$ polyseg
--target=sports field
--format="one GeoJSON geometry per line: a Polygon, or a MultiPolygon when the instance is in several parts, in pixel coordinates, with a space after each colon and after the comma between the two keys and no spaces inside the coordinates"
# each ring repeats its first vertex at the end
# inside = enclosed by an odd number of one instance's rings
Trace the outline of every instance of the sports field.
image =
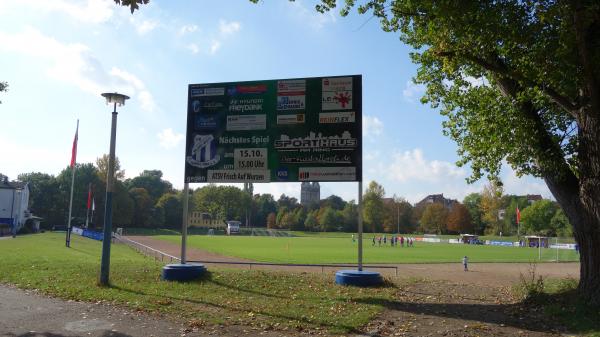
{"type": "MultiPolygon", "coordinates": [[[[316,264],[327,263],[357,263],[357,242],[353,242],[349,237],[344,238],[328,237],[277,237],[255,236],[220,236],[192,235],[188,238],[188,246],[218,254],[264,262],[316,264]]],[[[415,242],[413,247],[402,247],[386,245],[372,245],[370,238],[364,240],[364,248],[363,257],[365,263],[418,263],[459,262],[466,254],[471,262],[532,262],[539,261],[546,262],[555,261],[558,257],[558,261],[579,261],[576,251],[569,250],[541,249],[541,261],[538,257],[538,249],[530,248],[453,244],[415,242]]],[[[153,237],[175,243],[181,243],[181,236],[164,235],[153,237]]]]}

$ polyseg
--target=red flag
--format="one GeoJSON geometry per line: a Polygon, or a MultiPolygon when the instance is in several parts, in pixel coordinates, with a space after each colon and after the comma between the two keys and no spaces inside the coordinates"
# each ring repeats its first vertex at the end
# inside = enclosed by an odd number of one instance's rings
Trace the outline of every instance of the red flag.
{"type": "Polygon", "coordinates": [[[89,210],[91,206],[92,202],[92,187],[90,182],[88,190],[87,208],[89,210]]]}
{"type": "Polygon", "coordinates": [[[520,224],[520,217],[521,219],[520,211],[517,205],[516,212],[516,220],[517,224],[520,224]]]}
{"type": "Polygon", "coordinates": [[[77,120],[77,127],[76,132],[73,143],[72,150],[72,155],[70,165],[71,168],[73,168],[76,162],[77,151],[78,133],[78,126],[79,122],[77,120]]]}

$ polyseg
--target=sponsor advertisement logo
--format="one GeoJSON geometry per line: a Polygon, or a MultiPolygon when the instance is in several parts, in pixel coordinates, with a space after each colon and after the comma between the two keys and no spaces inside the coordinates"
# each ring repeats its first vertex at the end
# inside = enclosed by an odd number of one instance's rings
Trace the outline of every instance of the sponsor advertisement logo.
{"type": "Polygon", "coordinates": [[[256,183],[265,182],[270,182],[270,170],[254,170],[244,171],[222,170],[208,170],[207,174],[208,178],[207,181],[210,182],[258,182],[256,183]]]}
{"type": "Polygon", "coordinates": [[[276,172],[277,179],[282,181],[286,181],[289,180],[289,172],[287,167],[279,167],[276,172]]]}
{"type": "Polygon", "coordinates": [[[192,88],[190,91],[190,96],[193,97],[216,96],[220,96],[225,94],[225,88],[221,87],[216,87],[218,88],[192,88]]]}
{"type": "Polygon", "coordinates": [[[348,109],[352,109],[352,94],[350,91],[346,92],[325,92],[325,90],[322,94],[322,110],[333,110],[348,109]]]}
{"type": "Polygon", "coordinates": [[[327,91],[352,91],[352,77],[341,77],[337,78],[322,78],[322,91],[326,92],[327,91]]]}
{"type": "Polygon", "coordinates": [[[270,140],[269,136],[255,136],[249,137],[223,136],[219,138],[219,144],[230,144],[234,145],[243,144],[251,144],[267,146],[270,140]]]}
{"type": "Polygon", "coordinates": [[[264,100],[261,98],[254,99],[231,99],[229,106],[229,111],[232,112],[261,111],[262,111],[263,104],[264,100]]]}
{"type": "Polygon", "coordinates": [[[300,110],[305,109],[305,96],[278,96],[277,99],[277,110],[300,110]]]}
{"type": "Polygon", "coordinates": [[[218,120],[216,116],[196,116],[195,119],[194,128],[197,130],[213,130],[217,128],[218,124],[218,120]]]}
{"type": "Polygon", "coordinates": [[[226,130],[229,131],[260,130],[266,130],[266,117],[265,113],[260,115],[235,115],[227,116],[227,121],[226,130]]]}
{"type": "Polygon", "coordinates": [[[212,166],[219,162],[220,157],[217,153],[216,148],[216,141],[212,135],[194,135],[194,141],[190,155],[186,157],[186,162],[192,166],[200,168],[204,168],[212,166]]]}
{"type": "Polygon", "coordinates": [[[289,114],[287,115],[278,115],[277,118],[277,124],[280,125],[285,125],[304,124],[305,122],[305,114],[289,114]]]}
{"type": "Polygon", "coordinates": [[[309,155],[299,156],[284,155],[280,156],[280,162],[284,163],[295,164],[307,164],[328,163],[347,164],[351,164],[351,156],[347,155],[331,154],[313,154],[309,155]]]}
{"type": "Polygon", "coordinates": [[[266,92],[268,87],[264,84],[259,84],[257,85],[238,85],[231,87],[230,86],[227,90],[228,95],[232,96],[240,94],[261,94],[266,92]]]}
{"type": "Polygon", "coordinates": [[[302,181],[356,181],[356,167],[299,167],[299,180],[302,181]]]}
{"type": "Polygon", "coordinates": [[[215,112],[223,108],[224,104],[220,102],[211,101],[207,101],[195,100],[192,103],[192,109],[194,113],[215,112]]]}
{"type": "Polygon", "coordinates": [[[349,112],[339,112],[323,113],[319,113],[319,124],[345,123],[355,123],[355,117],[356,113],[353,111],[349,112]]]}
{"type": "Polygon", "coordinates": [[[358,141],[357,139],[352,137],[349,131],[344,131],[341,136],[324,136],[320,133],[316,134],[311,131],[307,137],[290,138],[288,135],[281,135],[279,140],[275,140],[274,147],[283,151],[288,150],[292,151],[301,149],[322,148],[336,148],[346,150],[350,150],[353,148],[357,147],[358,141]]]}
{"type": "Polygon", "coordinates": [[[277,82],[277,90],[278,94],[293,95],[304,95],[306,88],[306,80],[282,80],[277,82]]]}

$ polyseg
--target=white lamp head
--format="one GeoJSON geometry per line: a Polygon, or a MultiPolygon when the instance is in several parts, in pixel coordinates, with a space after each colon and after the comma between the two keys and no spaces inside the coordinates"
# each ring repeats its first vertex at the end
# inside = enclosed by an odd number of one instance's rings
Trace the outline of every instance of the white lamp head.
{"type": "Polygon", "coordinates": [[[102,96],[106,98],[106,103],[109,104],[115,104],[116,102],[116,105],[121,106],[125,104],[125,100],[129,99],[130,97],[126,95],[121,94],[114,92],[116,93],[102,93],[102,96]]]}

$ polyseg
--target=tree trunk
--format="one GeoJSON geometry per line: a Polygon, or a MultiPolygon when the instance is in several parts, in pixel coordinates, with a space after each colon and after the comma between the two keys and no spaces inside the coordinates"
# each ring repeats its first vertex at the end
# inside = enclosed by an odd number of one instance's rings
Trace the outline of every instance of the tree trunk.
{"type": "Polygon", "coordinates": [[[580,257],[580,280],[578,289],[583,299],[594,305],[600,305],[600,143],[598,139],[600,132],[600,118],[589,110],[581,113],[578,119],[579,133],[578,166],[579,176],[575,177],[571,172],[565,172],[545,175],[545,181],[567,216],[572,225],[575,239],[579,247],[580,257]]]}

